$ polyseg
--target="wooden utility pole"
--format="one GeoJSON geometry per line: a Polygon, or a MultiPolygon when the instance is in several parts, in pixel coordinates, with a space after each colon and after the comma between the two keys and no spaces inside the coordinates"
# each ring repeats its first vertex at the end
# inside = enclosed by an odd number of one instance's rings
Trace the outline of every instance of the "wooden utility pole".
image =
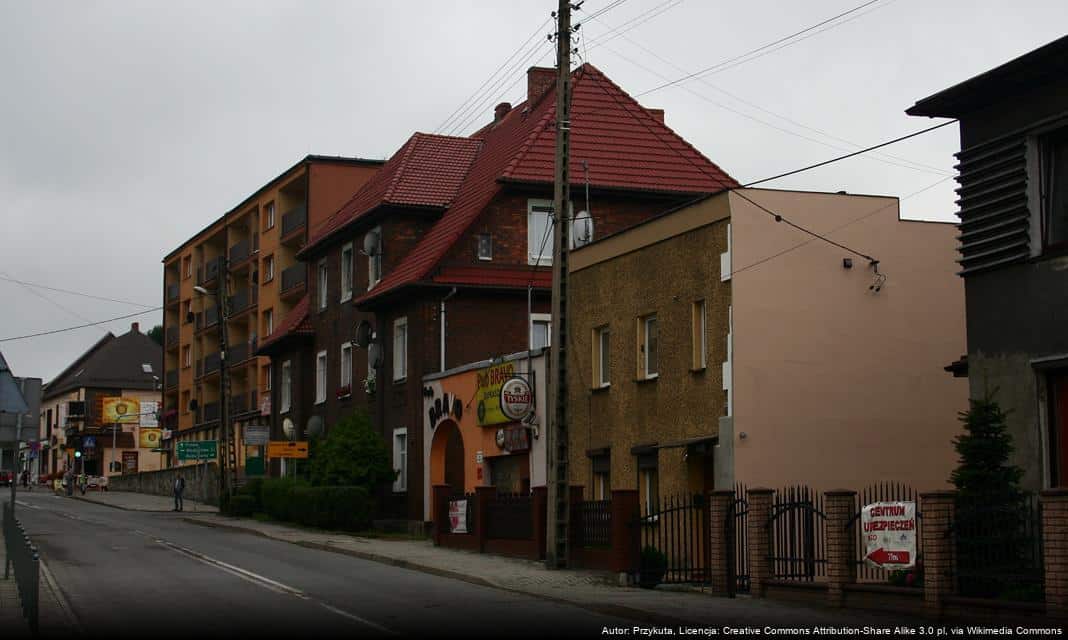
{"type": "Polygon", "coordinates": [[[570,226],[569,163],[571,26],[571,6],[568,0],[560,0],[557,15],[556,147],[555,152],[553,251],[551,364],[549,403],[550,420],[547,436],[548,478],[548,496],[546,566],[550,569],[567,567],[570,510],[568,452],[568,352],[567,348],[568,338],[568,270],[570,226]]]}

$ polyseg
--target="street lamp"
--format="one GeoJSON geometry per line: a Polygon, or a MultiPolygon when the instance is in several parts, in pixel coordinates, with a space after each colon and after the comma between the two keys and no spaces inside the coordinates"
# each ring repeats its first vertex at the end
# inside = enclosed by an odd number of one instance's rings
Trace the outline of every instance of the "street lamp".
{"type": "Polygon", "coordinates": [[[220,485],[219,507],[222,508],[231,491],[228,466],[230,441],[229,403],[228,392],[228,368],[226,358],[226,350],[228,346],[227,333],[227,326],[226,299],[225,292],[219,290],[211,291],[200,285],[196,285],[192,288],[198,294],[214,297],[218,318],[218,338],[220,345],[220,417],[223,445],[220,449],[220,485]]]}

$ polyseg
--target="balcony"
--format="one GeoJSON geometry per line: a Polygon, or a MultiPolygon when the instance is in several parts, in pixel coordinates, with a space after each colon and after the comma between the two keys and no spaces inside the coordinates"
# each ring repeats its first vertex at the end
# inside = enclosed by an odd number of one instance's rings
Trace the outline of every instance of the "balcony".
{"type": "Polygon", "coordinates": [[[198,331],[210,328],[218,324],[218,310],[213,306],[209,306],[202,312],[197,313],[196,318],[196,328],[198,331]]]}
{"type": "Polygon", "coordinates": [[[175,283],[166,286],[165,293],[167,305],[178,302],[180,295],[179,285],[175,283]]]}
{"type": "Polygon", "coordinates": [[[178,346],[179,340],[179,332],[178,327],[168,327],[166,331],[166,345],[168,349],[170,349],[178,346]]]}
{"type": "Polygon", "coordinates": [[[281,237],[285,239],[306,227],[307,211],[305,205],[299,205],[282,215],[282,220],[281,237]]]}
{"type": "Polygon", "coordinates": [[[204,403],[201,415],[203,423],[217,421],[220,419],[220,402],[213,402],[211,403],[204,403]]]}
{"type": "Polygon", "coordinates": [[[217,280],[220,273],[224,258],[220,257],[211,260],[197,268],[197,285],[203,285],[217,280]]]}
{"type": "Polygon", "coordinates": [[[304,263],[299,263],[288,268],[282,271],[281,278],[281,287],[279,293],[284,296],[295,293],[303,293],[306,286],[307,272],[307,265],[304,263]]]}
{"type": "Polygon", "coordinates": [[[229,314],[229,319],[232,319],[243,312],[256,305],[258,301],[258,288],[250,288],[238,292],[228,298],[229,314]]]}
{"type": "Polygon", "coordinates": [[[227,360],[231,368],[237,366],[251,358],[255,357],[255,352],[258,346],[258,340],[254,338],[250,341],[229,345],[227,352],[227,360]]]}
{"type": "Polygon", "coordinates": [[[218,371],[221,365],[221,354],[217,352],[207,355],[203,360],[203,374],[205,376],[218,371]]]}
{"type": "Polygon", "coordinates": [[[249,239],[244,239],[231,246],[229,250],[229,259],[231,271],[241,270],[248,265],[249,258],[253,256],[258,250],[258,235],[254,235],[249,239]]]}
{"type": "Polygon", "coordinates": [[[178,386],[178,378],[179,374],[178,370],[172,370],[165,373],[165,388],[170,389],[178,386]]]}

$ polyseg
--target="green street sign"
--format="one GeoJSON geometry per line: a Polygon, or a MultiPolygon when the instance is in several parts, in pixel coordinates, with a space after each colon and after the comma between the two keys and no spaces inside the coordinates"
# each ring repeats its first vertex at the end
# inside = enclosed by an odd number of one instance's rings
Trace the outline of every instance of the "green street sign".
{"type": "Polygon", "coordinates": [[[176,446],[177,457],[178,461],[190,461],[213,460],[217,459],[218,453],[216,440],[207,440],[205,441],[194,441],[178,442],[176,446]]]}

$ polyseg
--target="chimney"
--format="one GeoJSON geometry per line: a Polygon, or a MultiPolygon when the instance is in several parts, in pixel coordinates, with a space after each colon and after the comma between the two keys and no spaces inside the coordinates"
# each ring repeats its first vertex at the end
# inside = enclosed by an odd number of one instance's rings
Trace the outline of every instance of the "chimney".
{"type": "Polygon", "coordinates": [[[139,324],[138,322],[134,322],[132,323],[131,324],[131,332],[134,333],[139,333],[139,324]]]}
{"type": "Polygon", "coordinates": [[[663,124],[665,123],[665,113],[664,109],[649,108],[645,110],[655,119],[660,123],[663,124]]]}
{"type": "Polygon", "coordinates": [[[494,113],[494,123],[498,122],[504,118],[511,110],[512,106],[509,102],[503,102],[498,104],[495,108],[494,113]]]}
{"type": "Polygon", "coordinates": [[[555,83],[556,75],[556,69],[552,68],[538,67],[530,67],[527,72],[528,80],[528,85],[527,100],[532,103],[539,98],[555,83]]]}

